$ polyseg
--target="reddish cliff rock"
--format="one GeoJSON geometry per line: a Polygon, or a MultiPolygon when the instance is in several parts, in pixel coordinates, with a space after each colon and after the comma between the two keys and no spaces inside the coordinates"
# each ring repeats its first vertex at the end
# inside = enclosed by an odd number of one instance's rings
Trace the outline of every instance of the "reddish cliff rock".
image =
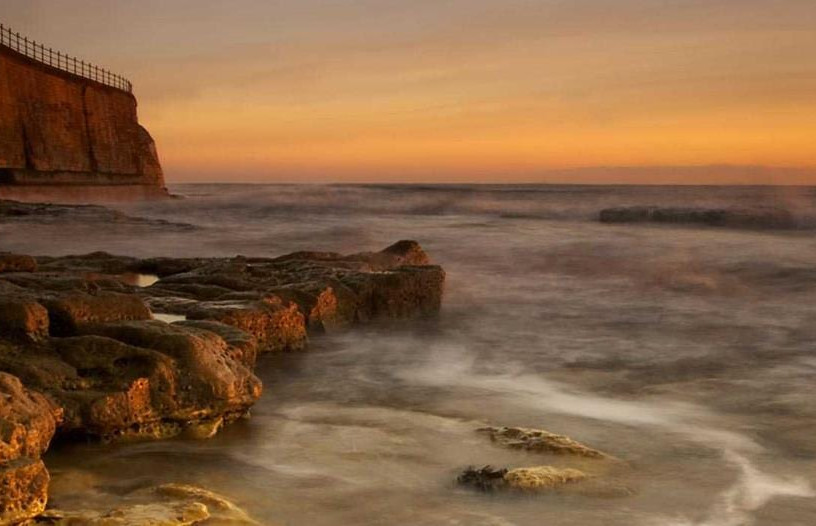
{"type": "Polygon", "coordinates": [[[0,45],[0,198],[18,199],[85,200],[127,199],[165,196],[163,175],[153,140],[147,131],[139,125],[136,112],[137,102],[132,94],[64,72],[32,60],[0,45]]]}

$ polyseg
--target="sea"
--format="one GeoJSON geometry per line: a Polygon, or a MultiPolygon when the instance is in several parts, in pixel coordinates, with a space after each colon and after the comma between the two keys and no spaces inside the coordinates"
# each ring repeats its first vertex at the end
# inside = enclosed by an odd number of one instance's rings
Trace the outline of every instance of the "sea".
{"type": "Polygon", "coordinates": [[[102,251],[131,256],[275,256],[306,249],[348,253],[379,250],[401,239],[415,239],[448,274],[442,315],[436,321],[315,336],[307,352],[264,356],[257,366],[265,391],[248,420],[231,425],[211,440],[174,440],[111,445],[89,443],[59,444],[45,456],[53,477],[51,504],[67,509],[112,506],[134,489],[170,482],[198,485],[229,497],[261,524],[294,526],[403,525],[440,526],[680,526],[815,525],[816,515],[816,227],[816,187],[492,185],[278,185],[194,184],[170,186],[178,200],[118,206],[123,214],[151,221],[82,222],[63,219],[0,224],[0,249],[37,255],[62,255],[102,251]],[[791,210],[803,227],[794,230],[742,229],[700,225],[602,224],[597,216],[604,207],[773,207],[791,210]],[[578,468],[592,475],[594,490],[543,493],[479,492],[455,483],[462,469],[487,465],[503,468],[549,465],[578,468]],[[486,426],[520,426],[566,435],[617,458],[613,466],[600,469],[596,461],[501,448],[476,430],[486,426]]]}

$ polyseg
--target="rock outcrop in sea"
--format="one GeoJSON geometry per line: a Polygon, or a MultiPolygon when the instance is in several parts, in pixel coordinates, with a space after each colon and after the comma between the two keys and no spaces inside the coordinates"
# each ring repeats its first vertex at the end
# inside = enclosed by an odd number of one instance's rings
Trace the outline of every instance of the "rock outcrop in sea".
{"type": "Polygon", "coordinates": [[[359,324],[436,317],[441,307],[445,272],[432,264],[417,242],[401,241],[379,252],[345,255],[321,252],[300,252],[276,258],[130,258],[101,253],[61,257],[34,257],[0,253],[0,379],[0,470],[5,490],[0,498],[0,524],[13,524],[39,515],[46,505],[48,474],[40,458],[53,436],[62,441],[78,437],[107,441],[158,439],[184,434],[202,438],[211,436],[227,423],[245,417],[262,392],[262,384],[252,371],[259,353],[302,351],[311,335],[347,329],[359,324]],[[155,282],[146,288],[134,285],[134,274],[153,274],[155,282]],[[163,313],[186,318],[170,324],[154,318],[163,313]]]}
{"type": "Polygon", "coordinates": [[[690,208],[642,206],[606,208],[599,213],[599,220],[604,223],[651,223],[674,224],[697,224],[710,226],[755,229],[794,229],[802,226],[793,213],[786,209],[773,207],[759,208],[690,208]]]}

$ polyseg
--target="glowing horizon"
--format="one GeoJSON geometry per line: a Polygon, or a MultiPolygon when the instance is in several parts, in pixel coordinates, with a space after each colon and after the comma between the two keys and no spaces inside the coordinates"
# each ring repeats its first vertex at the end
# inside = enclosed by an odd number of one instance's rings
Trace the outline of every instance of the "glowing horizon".
{"type": "Polygon", "coordinates": [[[126,74],[134,83],[142,123],[155,137],[168,181],[319,182],[467,182],[751,183],[816,184],[816,63],[816,3],[786,0],[771,4],[758,0],[616,0],[468,0],[399,2],[394,0],[349,0],[344,2],[243,0],[226,5],[210,0],[119,2],[75,1],[70,6],[51,0],[11,0],[3,12],[4,22],[31,36],[126,74]]]}

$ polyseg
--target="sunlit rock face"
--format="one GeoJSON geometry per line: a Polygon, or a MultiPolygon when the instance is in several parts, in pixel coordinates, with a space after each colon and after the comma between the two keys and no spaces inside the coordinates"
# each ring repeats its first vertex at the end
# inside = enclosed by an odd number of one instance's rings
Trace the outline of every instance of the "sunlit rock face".
{"type": "MultiPolygon", "coordinates": [[[[39,456],[47,449],[61,417],[61,409],[41,394],[26,389],[17,377],[0,372],[0,490],[0,525],[15,524],[32,518],[42,512],[46,507],[49,475],[39,456]]],[[[0,354],[7,350],[0,342],[0,354]]]]}
{"type": "Polygon", "coordinates": [[[31,60],[0,45],[0,198],[34,201],[84,201],[125,200],[166,197],[163,175],[153,138],[137,121],[137,102],[132,94],[69,74],[31,60]]]}

